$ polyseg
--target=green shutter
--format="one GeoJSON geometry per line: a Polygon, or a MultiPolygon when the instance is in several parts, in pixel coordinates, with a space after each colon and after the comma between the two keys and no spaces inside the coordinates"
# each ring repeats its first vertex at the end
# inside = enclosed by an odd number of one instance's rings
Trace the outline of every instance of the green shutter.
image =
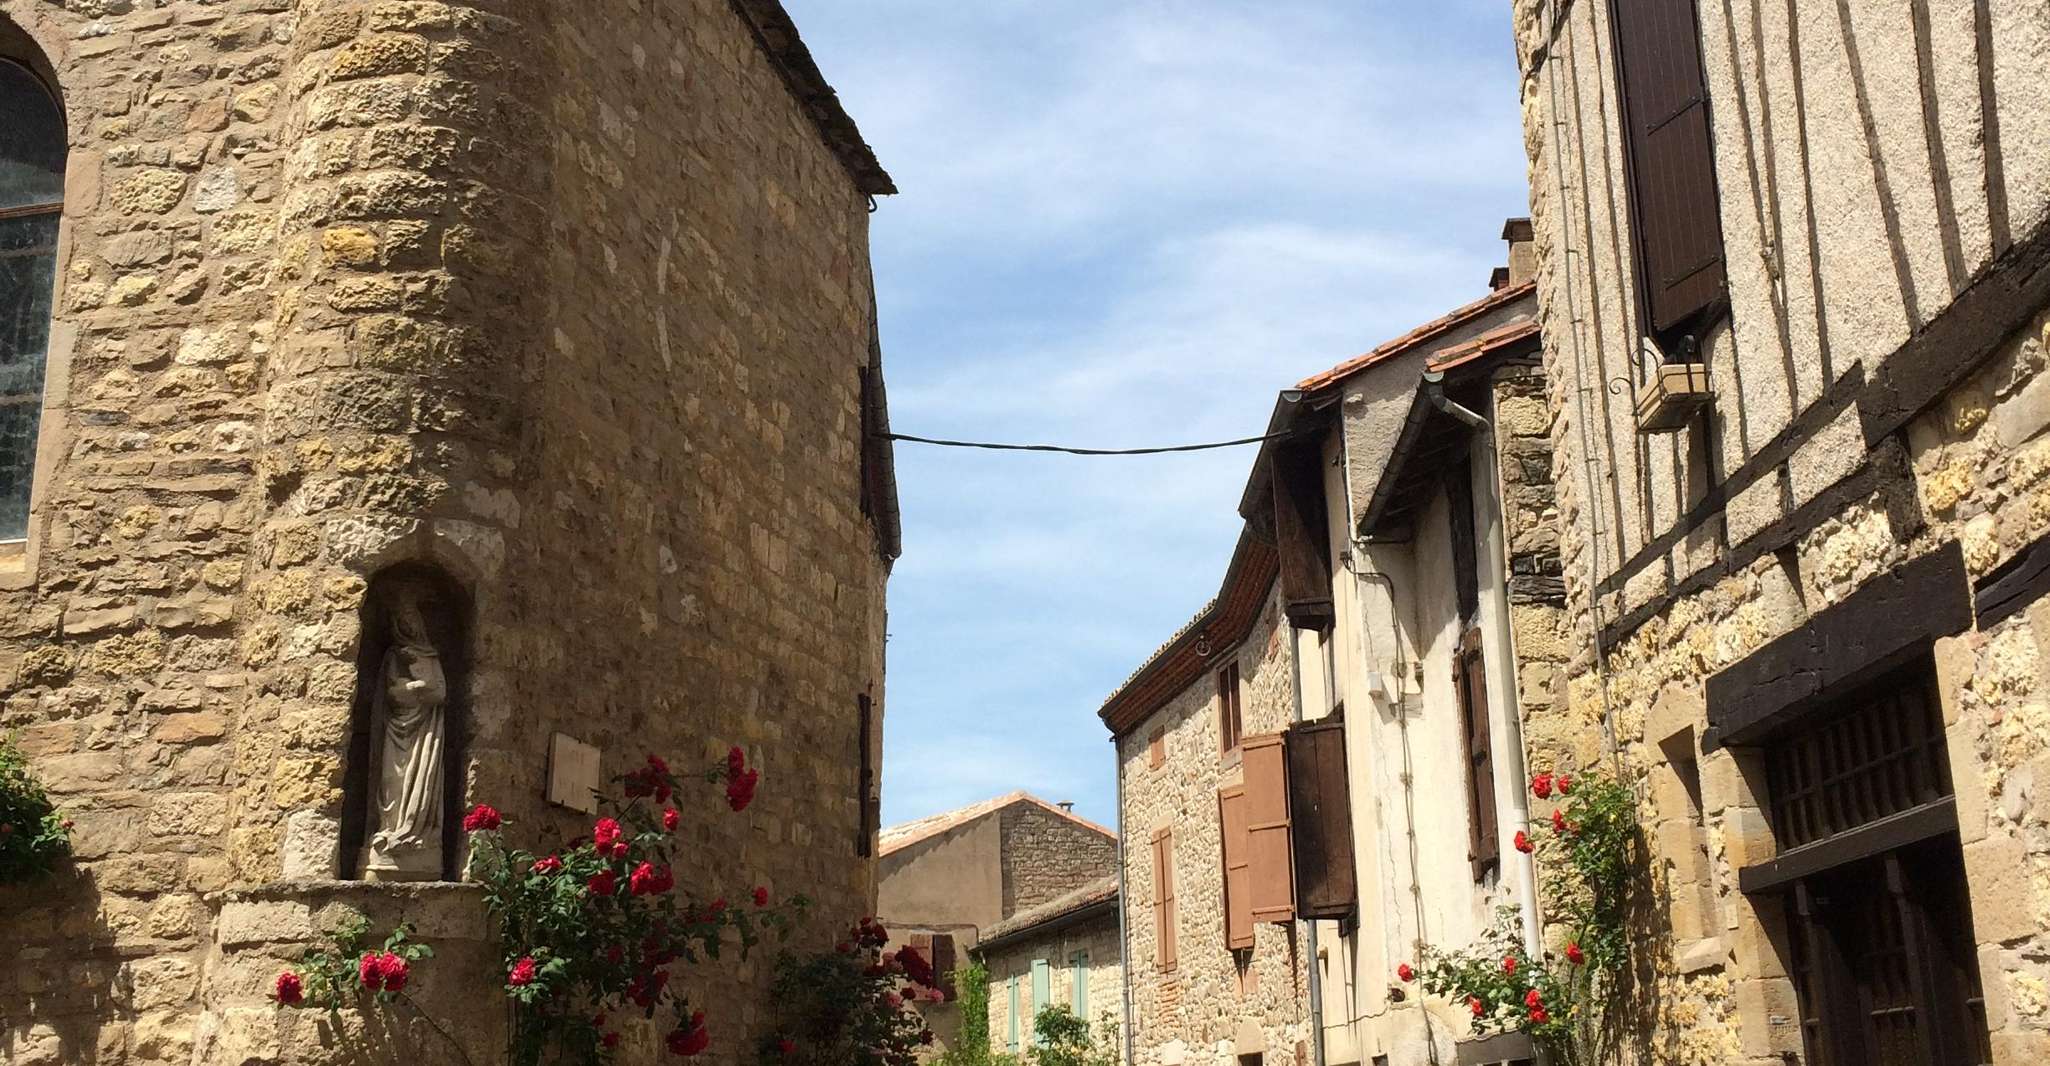
{"type": "Polygon", "coordinates": [[[1077,1017],[1085,1021],[1089,1020],[1088,991],[1089,957],[1087,952],[1077,952],[1071,956],[1071,1006],[1077,1017]]]}
{"type": "Polygon", "coordinates": [[[1007,1045],[1009,1051],[1015,1053],[1019,1048],[1019,983],[1016,974],[1007,978],[1008,994],[1008,1028],[1007,1045]]]}
{"type": "MultiPolygon", "coordinates": [[[[1033,959],[1031,967],[1032,993],[1031,1007],[1035,1017],[1050,1004],[1050,967],[1047,959],[1033,959]]],[[[1033,1042],[1038,1047],[1042,1042],[1035,1024],[1033,1042]]]]}

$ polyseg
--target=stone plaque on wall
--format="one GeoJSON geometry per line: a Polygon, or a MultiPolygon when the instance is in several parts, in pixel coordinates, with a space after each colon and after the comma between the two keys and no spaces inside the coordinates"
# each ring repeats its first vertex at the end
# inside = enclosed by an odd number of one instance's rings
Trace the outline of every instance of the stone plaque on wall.
{"type": "Polygon", "coordinates": [[[588,814],[595,814],[598,809],[596,791],[599,787],[600,749],[561,733],[554,733],[551,739],[548,771],[547,800],[552,803],[588,814]]]}

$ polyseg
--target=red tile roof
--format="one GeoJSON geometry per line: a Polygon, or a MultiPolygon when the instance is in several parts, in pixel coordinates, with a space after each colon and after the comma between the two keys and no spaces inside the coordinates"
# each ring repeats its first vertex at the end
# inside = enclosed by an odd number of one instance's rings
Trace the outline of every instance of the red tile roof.
{"type": "Polygon", "coordinates": [[[1366,353],[1343,362],[1328,370],[1302,380],[1296,387],[1306,392],[1314,392],[1330,386],[1363,369],[1417,347],[1481,316],[1516,302],[1535,292],[1535,282],[1528,281],[1500,289],[1386,342],[1366,353]]]}
{"type": "Polygon", "coordinates": [[[880,853],[886,855],[1020,803],[1031,804],[1107,837],[1116,838],[1113,831],[1023,791],[1019,790],[958,809],[886,828],[880,833],[880,853]]]}

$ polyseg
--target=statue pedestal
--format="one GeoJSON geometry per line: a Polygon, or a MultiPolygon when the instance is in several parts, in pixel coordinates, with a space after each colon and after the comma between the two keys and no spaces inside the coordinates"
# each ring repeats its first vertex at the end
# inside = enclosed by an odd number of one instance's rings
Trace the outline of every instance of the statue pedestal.
{"type": "Polygon", "coordinates": [[[369,881],[439,881],[443,879],[440,849],[416,849],[394,855],[382,852],[372,845],[363,872],[363,879],[369,881]]]}

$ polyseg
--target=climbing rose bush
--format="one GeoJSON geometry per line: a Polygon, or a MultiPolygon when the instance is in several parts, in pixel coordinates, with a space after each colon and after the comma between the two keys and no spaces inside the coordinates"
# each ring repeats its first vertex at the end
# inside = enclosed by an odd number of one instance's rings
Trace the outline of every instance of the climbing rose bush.
{"type": "MultiPolygon", "coordinates": [[[[508,1060],[516,1066],[608,1064],[622,1041],[622,1021],[635,1017],[659,1021],[663,1047],[676,1057],[696,1057],[712,1046],[717,1022],[692,1005],[674,975],[735,949],[744,956],[771,933],[786,938],[808,902],[800,895],[774,906],[767,886],[752,886],[736,906],[723,897],[704,900],[676,888],[675,865],[691,860],[674,837],[686,819],[671,803],[686,782],[652,753],[641,767],[614,780],[619,796],[603,795],[589,831],[541,854],[511,847],[503,838],[504,816],[489,804],[472,807],[461,823],[471,839],[471,874],[482,883],[502,951],[501,990],[511,1009],[508,1060]]],[[[338,930],[334,948],[310,952],[299,969],[278,975],[272,996],[280,1005],[338,1008],[349,1003],[387,1004],[404,999],[412,963],[432,955],[402,924],[380,948],[364,949],[365,923],[338,930]]],[[[724,784],[726,805],[736,813],[750,805],[761,777],[736,746],[721,763],[690,776],[709,784],[724,784]]]]}
{"type": "Polygon", "coordinates": [[[1467,1009],[1476,1035],[1510,1031],[1527,1033],[1553,1063],[1576,1066],[1604,1061],[1613,1048],[1628,960],[1627,914],[1638,839],[1634,798],[1627,788],[1606,778],[1540,773],[1531,780],[1531,792],[1540,801],[1557,797],[1559,804],[1547,820],[1550,830],[1535,837],[1519,830],[1514,839],[1519,852],[1542,854],[1539,872],[1554,942],[1564,938],[1559,949],[1532,958],[1524,946],[1517,907],[1502,908],[1488,933],[1463,951],[1424,947],[1417,967],[1403,962],[1395,973],[1399,983],[1419,982],[1427,993],[1448,999],[1467,1009]]]}
{"type": "Polygon", "coordinates": [[[44,877],[71,852],[70,833],[72,823],[56,810],[38,779],[30,773],[27,762],[10,737],[0,736],[0,885],[23,883],[44,877]]]}
{"type": "Polygon", "coordinates": [[[917,1002],[937,1003],[945,1000],[930,962],[908,945],[889,952],[887,930],[874,918],[864,918],[832,951],[808,955],[784,954],[779,960],[771,997],[775,1005],[775,1028],[756,1048],[759,1066],[911,1066],[935,1037],[914,1008],[917,1002]]]}

